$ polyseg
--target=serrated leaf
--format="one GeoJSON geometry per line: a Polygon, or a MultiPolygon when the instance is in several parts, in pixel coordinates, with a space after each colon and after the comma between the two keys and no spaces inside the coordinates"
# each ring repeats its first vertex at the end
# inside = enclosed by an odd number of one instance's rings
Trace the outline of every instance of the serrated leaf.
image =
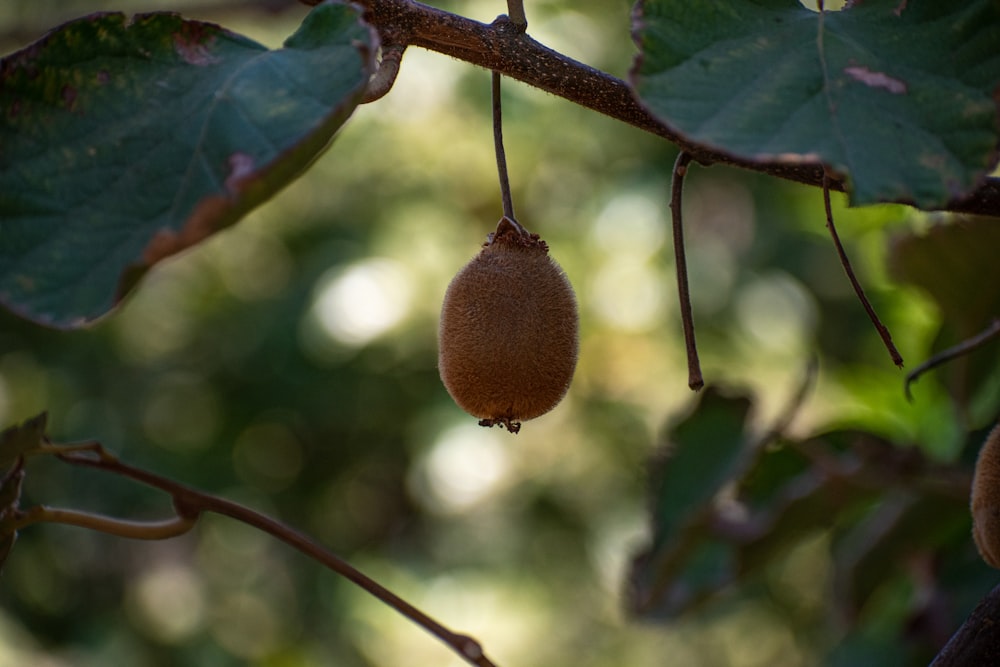
{"type": "Polygon", "coordinates": [[[993,96],[1000,78],[1000,6],[992,0],[961,2],[901,2],[897,0],[864,0],[840,12],[814,13],[794,0],[641,0],[634,32],[641,52],[632,73],[632,84],[641,102],[656,116],[695,143],[738,157],[753,160],[822,163],[847,176],[853,204],[906,200],[928,209],[974,189],[995,162],[998,142],[997,109],[993,96]]]}
{"type": "Polygon", "coordinates": [[[129,21],[123,14],[98,14],[63,25],[35,44],[0,61],[0,303],[28,318],[57,327],[76,327],[109,311],[151,266],[228,225],[282,188],[325,148],[362,97],[371,71],[376,38],[354,7],[330,3],[317,6],[280,50],[272,50],[217,26],[162,13],[140,15],[129,21]]]}
{"type": "MultiPolygon", "coordinates": [[[[36,449],[45,444],[47,424],[47,413],[44,412],[27,420],[20,424],[9,427],[0,432],[0,470],[6,470],[21,456],[27,452],[36,449]]],[[[4,498],[0,497],[0,503],[4,498]]]]}

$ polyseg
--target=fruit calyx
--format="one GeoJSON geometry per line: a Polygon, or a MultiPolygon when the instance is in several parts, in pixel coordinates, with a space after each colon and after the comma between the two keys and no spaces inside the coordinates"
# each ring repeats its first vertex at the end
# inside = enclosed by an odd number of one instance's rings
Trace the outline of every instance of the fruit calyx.
{"type": "Polygon", "coordinates": [[[500,219],[494,232],[489,233],[483,247],[494,245],[502,245],[513,247],[535,248],[548,252],[548,244],[542,240],[538,234],[531,233],[513,218],[505,216],[500,219]]]}

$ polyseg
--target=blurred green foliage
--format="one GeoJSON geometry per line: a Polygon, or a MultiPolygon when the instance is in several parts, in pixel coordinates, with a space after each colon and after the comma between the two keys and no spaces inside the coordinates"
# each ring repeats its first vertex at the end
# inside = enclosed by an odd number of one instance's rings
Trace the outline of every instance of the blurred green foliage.
{"type": "MultiPolygon", "coordinates": [[[[121,309],[84,332],[55,332],[0,313],[0,425],[15,423],[47,409],[55,440],[98,439],[127,461],[257,507],[302,529],[450,627],[477,637],[498,665],[603,665],[779,666],[857,664],[882,653],[927,662],[906,638],[954,626],[996,579],[978,560],[967,529],[952,530],[933,547],[889,550],[894,568],[852,620],[834,616],[832,601],[844,592],[824,515],[794,537],[763,569],[709,604],[662,624],[632,622],[623,611],[627,562],[649,542],[646,490],[649,460],[668,425],[692,411],[675,297],[667,202],[674,148],[665,142],[511,81],[504,84],[505,136],[518,219],[546,240],[578,291],[582,322],[581,361],[567,401],[514,436],[480,427],[452,404],[436,374],[437,312],[448,280],[476,251],[501,214],[490,135],[488,72],[412,48],[388,97],[358,109],[326,155],[296,183],[235,227],[153,270],[121,309]]],[[[444,647],[379,603],[278,543],[225,519],[205,516],[193,534],[163,543],[134,543],[63,526],[36,526],[22,532],[0,578],[0,665],[400,666],[461,664],[444,647]]],[[[917,446],[932,461],[968,466],[998,404],[997,373],[973,387],[981,408],[970,416],[951,400],[947,382],[932,373],[915,384],[913,405],[903,399],[902,381],[846,282],[826,232],[819,191],[720,167],[690,171],[685,202],[688,257],[705,379],[752,397],[751,425],[769,424],[797,389],[810,358],[819,357],[819,377],[787,434],[802,439],[831,429],[855,429],[900,446],[917,446]]],[[[935,219],[893,205],[850,211],[837,196],[834,215],[863,283],[911,367],[930,354],[942,325],[941,311],[929,295],[892,279],[885,269],[889,238],[926,229],[935,219]]],[[[632,59],[627,1],[528,2],[531,35],[575,58],[623,77],[632,59]]],[[[133,484],[42,459],[30,461],[23,502],[78,507],[131,517],[158,517],[169,511],[167,500],[133,484]]],[[[307,10],[294,4],[278,15],[176,2],[157,6],[216,21],[273,47],[291,33],[307,10]]],[[[107,7],[102,1],[15,3],[0,8],[5,52],[19,47],[59,20],[107,7]]],[[[485,22],[504,10],[503,3],[479,1],[439,4],[485,22]]],[[[902,499],[878,498],[864,514],[909,507],[902,499]]],[[[115,9],[149,11],[152,4],[120,1],[115,9]]],[[[758,481],[761,497],[787,475],[758,481]]]]}

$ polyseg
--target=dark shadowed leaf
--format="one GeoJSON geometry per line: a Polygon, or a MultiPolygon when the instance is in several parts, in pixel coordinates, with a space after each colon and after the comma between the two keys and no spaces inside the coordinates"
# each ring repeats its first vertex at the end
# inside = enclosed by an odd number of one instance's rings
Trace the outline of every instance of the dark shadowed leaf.
{"type": "Polygon", "coordinates": [[[732,398],[724,396],[710,387],[704,393],[696,411],[672,429],[668,437],[663,459],[653,472],[652,487],[653,510],[658,536],[667,539],[686,524],[740,469],[740,465],[750,456],[748,436],[744,431],[746,418],[750,408],[750,400],[744,397],[732,398]]]}
{"type": "Polygon", "coordinates": [[[877,506],[838,540],[836,546],[836,582],[834,587],[838,607],[849,614],[858,614],[876,591],[886,582],[899,575],[898,564],[919,554],[930,555],[962,536],[968,536],[971,531],[971,520],[968,509],[968,498],[955,495],[931,494],[920,496],[909,489],[887,494],[877,506]]]}
{"type": "Polygon", "coordinates": [[[122,14],[98,14],[63,25],[35,44],[1,60],[0,71],[0,303],[29,318],[57,327],[76,327],[109,311],[152,265],[228,225],[283,187],[323,150],[357,104],[371,73],[375,36],[359,22],[359,9],[326,3],[314,9],[282,49],[272,50],[212,24],[185,20],[173,14],[146,14],[129,20],[122,14]]]}
{"type": "Polygon", "coordinates": [[[652,536],[650,548],[635,559],[630,576],[630,607],[641,616],[669,616],[716,590],[733,576],[731,547],[724,544],[703,541],[703,520],[712,500],[724,485],[741,473],[743,467],[753,456],[752,441],[744,429],[751,402],[746,397],[729,398],[710,388],[705,390],[695,412],[677,425],[667,435],[661,461],[654,462],[651,476],[652,536]]]}
{"type": "Polygon", "coordinates": [[[840,12],[812,13],[795,0],[642,0],[636,15],[635,35],[641,52],[631,78],[639,99],[655,115],[696,143],[747,159],[822,163],[847,176],[853,204],[909,200],[922,207],[935,207],[974,188],[996,160],[997,110],[992,94],[1000,79],[1000,6],[993,0],[962,2],[901,2],[897,0],[866,0],[840,12]]]}
{"type": "Polygon", "coordinates": [[[755,436],[745,431],[744,420],[749,404],[743,399],[725,399],[710,392],[698,410],[669,433],[667,454],[653,472],[653,545],[634,560],[630,576],[630,609],[639,616],[652,619],[673,618],[717,597],[723,591],[744,588],[802,540],[825,532],[837,545],[835,569],[841,583],[830,604],[844,614],[855,614],[898,560],[914,553],[931,553],[960,532],[968,533],[968,470],[931,462],[916,448],[895,446],[869,433],[839,430],[808,441],[773,441],[774,433],[755,436]],[[886,495],[898,501],[898,507],[878,501],[886,495]]]}
{"type": "Polygon", "coordinates": [[[891,243],[889,255],[889,268],[895,278],[921,288],[929,294],[945,315],[944,320],[964,335],[969,336],[984,328],[993,317],[1000,316],[1000,279],[1000,222],[993,218],[957,217],[949,222],[935,225],[923,233],[909,233],[895,237],[891,243]]]}
{"type": "MultiPolygon", "coordinates": [[[[23,466],[23,460],[17,460],[0,479],[0,568],[1,570],[17,538],[16,522],[25,472],[23,466]]],[[[45,417],[44,413],[18,427],[9,428],[0,434],[0,447],[14,449],[20,444],[22,452],[32,448],[23,446],[37,433],[37,427],[41,424],[43,436],[45,417]]],[[[40,437],[36,439],[35,446],[39,444],[40,437]]]]}

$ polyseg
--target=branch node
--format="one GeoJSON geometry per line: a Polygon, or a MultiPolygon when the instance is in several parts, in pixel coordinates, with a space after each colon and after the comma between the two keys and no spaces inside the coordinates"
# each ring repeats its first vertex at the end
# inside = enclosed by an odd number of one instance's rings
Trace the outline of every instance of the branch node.
{"type": "Polygon", "coordinates": [[[365,94],[360,104],[367,104],[382,98],[391,90],[399,71],[403,54],[406,48],[406,44],[383,44],[377,70],[371,77],[365,94]]]}

